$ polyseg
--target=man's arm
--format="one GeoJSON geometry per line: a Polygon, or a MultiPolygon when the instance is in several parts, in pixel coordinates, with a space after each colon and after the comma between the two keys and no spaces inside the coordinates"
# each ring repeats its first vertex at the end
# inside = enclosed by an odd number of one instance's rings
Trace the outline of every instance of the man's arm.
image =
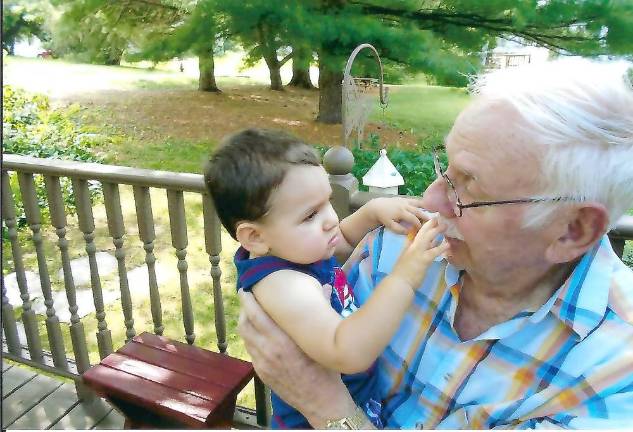
{"type": "MultiPolygon", "coordinates": [[[[285,401],[302,413],[315,429],[324,429],[328,421],[354,415],[356,406],[338,373],[324,368],[306,356],[297,346],[266,314],[257,303],[252,294],[239,291],[241,309],[238,326],[238,332],[243,339],[247,350],[251,356],[253,364],[260,378],[285,401]]],[[[367,419],[364,429],[373,429],[371,422],[367,419]]]]}

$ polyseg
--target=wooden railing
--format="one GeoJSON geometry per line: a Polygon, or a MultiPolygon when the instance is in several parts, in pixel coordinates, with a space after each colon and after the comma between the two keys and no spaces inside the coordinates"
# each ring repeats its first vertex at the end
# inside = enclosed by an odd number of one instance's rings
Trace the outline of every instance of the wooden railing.
{"type": "MultiPolygon", "coordinates": [[[[80,377],[90,366],[84,325],[78,314],[77,294],[70,263],[67,218],[60,179],[67,178],[72,182],[78,226],[82,234],[90,270],[90,282],[97,320],[96,342],[101,359],[114,351],[113,342],[106,318],[101,281],[96,259],[95,222],[90,196],[89,182],[96,181],[101,184],[108,229],[117,263],[121,304],[125,327],[125,342],[136,334],[133,314],[134,308],[127,275],[124,217],[121,206],[120,185],[132,186],[139,237],[143,245],[149,284],[149,299],[154,333],[162,336],[164,328],[159,286],[157,282],[155,249],[156,233],[149,188],[166,190],[172,248],[177,258],[181,299],[184,340],[194,345],[196,325],[189,284],[187,255],[188,237],[184,192],[200,194],[202,202],[202,221],[205,251],[208,256],[215,316],[214,321],[217,338],[217,350],[224,354],[227,349],[226,325],[221,286],[220,253],[222,249],[221,226],[210,197],[206,192],[202,175],[147,170],[107,165],[37,158],[5,154],[2,169],[2,214],[12,251],[13,265],[22,302],[21,320],[26,338],[26,347],[19,337],[13,308],[9,302],[4,279],[2,286],[3,353],[6,357],[74,380],[80,397],[88,400],[94,395],[82,385],[80,377]],[[50,220],[57,237],[57,248],[61,258],[64,286],[70,313],[70,333],[74,358],[68,359],[58,314],[54,307],[52,285],[42,231],[41,203],[36,192],[35,176],[42,176],[45,184],[50,220]],[[44,351],[30,292],[27,285],[22,249],[18,236],[14,195],[19,192],[35,252],[44,302],[46,306],[45,331],[50,351],[44,351]],[[11,190],[10,172],[17,176],[20,191],[11,190]]],[[[255,387],[257,425],[266,427],[270,409],[263,384],[256,378],[255,387]]],[[[243,412],[248,416],[250,410],[240,407],[243,412]]],[[[210,325],[206,322],[197,325],[210,325]]]]}

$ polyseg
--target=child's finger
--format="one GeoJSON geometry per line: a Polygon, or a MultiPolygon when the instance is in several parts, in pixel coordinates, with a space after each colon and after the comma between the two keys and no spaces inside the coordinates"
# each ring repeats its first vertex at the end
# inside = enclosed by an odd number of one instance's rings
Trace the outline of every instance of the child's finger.
{"type": "Polygon", "coordinates": [[[429,212],[422,208],[413,204],[411,204],[409,208],[410,211],[421,221],[425,222],[433,218],[433,213],[429,212]]]}
{"type": "Polygon", "coordinates": [[[426,247],[431,247],[433,240],[446,229],[444,225],[436,225],[439,223],[435,220],[432,220],[433,223],[429,222],[422,227],[414,239],[414,243],[422,245],[426,247]]]}
{"type": "Polygon", "coordinates": [[[422,225],[422,223],[419,218],[413,207],[409,207],[403,211],[403,213],[400,218],[401,221],[407,223],[413,227],[417,229],[419,229],[422,225]]]}
{"type": "Polygon", "coordinates": [[[449,246],[448,242],[444,241],[443,241],[438,245],[427,250],[432,254],[432,255],[437,257],[441,255],[448,250],[450,246],[449,246]]]}
{"type": "Polygon", "coordinates": [[[397,222],[392,220],[388,222],[385,226],[392,231],[398,234],[406,234],[408,231],[406,227],[397,222]]]}

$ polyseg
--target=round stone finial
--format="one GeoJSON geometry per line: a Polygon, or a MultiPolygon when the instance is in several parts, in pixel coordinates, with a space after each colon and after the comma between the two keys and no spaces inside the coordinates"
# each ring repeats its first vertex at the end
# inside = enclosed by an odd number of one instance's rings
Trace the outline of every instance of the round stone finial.
{"type": "Polygon", "coordinates": [[[326,152],[323,158],[323,164],[329,175],[345,175],[351,173],[354,163],[354,156],[350,150],[341,146],[334,146],[326,152]]]}

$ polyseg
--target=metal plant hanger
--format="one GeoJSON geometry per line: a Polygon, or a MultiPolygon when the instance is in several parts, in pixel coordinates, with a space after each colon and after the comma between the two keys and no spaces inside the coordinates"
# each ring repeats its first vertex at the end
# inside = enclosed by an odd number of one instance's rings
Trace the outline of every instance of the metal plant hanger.
{"type": "Polygon", "coordinates": [[[344,72],[342,87],[342,112],[343,134],[343,146],[348,147],[348,141],[353,131],[357,131],[357,140],[359,148],[363,137],[364,128],[371,113],[372,109],[372,100],[373,94],[370,90],[375,86],[375,81],[377,81],[379,86],[379,100],[383,113],[388,104],[387,100],[388,96],[387,88],[383,86],[383,66],[377,51],[371,44],[362,44],[355,48],[348,59],[344,72]],[[367,47],[372,53],[379,67],[380,71],[378,80],[367,78],[358,78],[351,75],[351,71],[353,63],[358,53],[367,47]]]}

